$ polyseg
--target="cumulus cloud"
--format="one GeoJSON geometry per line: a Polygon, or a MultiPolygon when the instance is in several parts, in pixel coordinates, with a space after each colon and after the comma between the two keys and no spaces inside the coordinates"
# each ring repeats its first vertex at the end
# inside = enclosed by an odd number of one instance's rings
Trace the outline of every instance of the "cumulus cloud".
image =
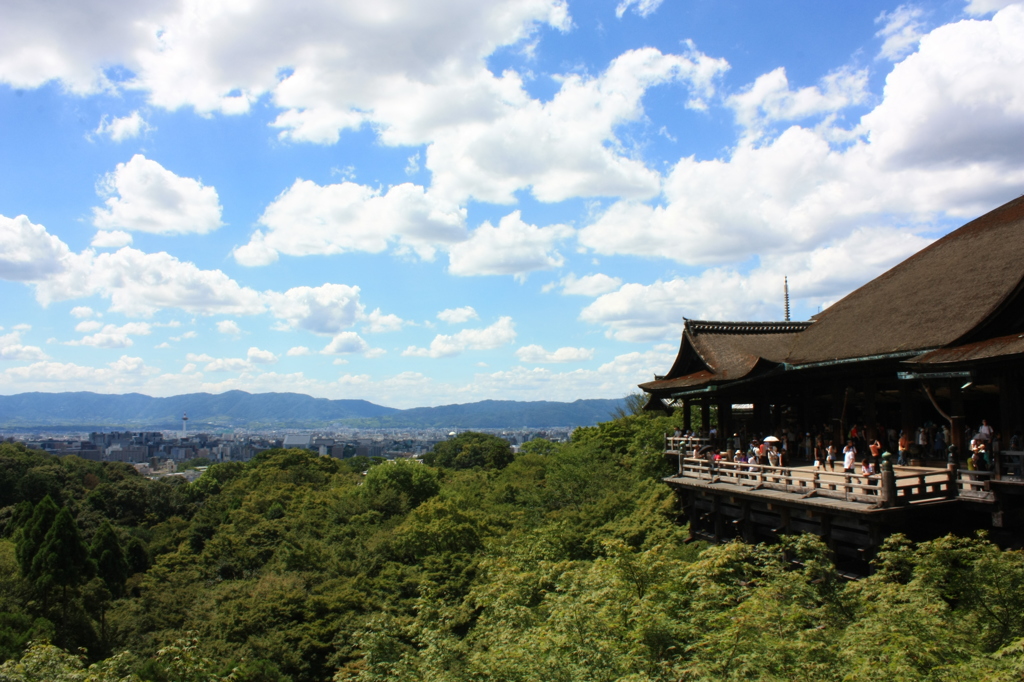
{"type": "Polygon", "coordinates": [[[484,125],[458,125],[436,132],[427,151],[426,167],[433,172],[433,191],[459,202],[469,197],[496,203],[513,203],[516,191],[527,188],[542,202],[555,202],[578,196],[621,196],[644,198],[658,194],[660,175],[626,153],[614,132],[619,125],[642,118],[642,96],[653,86],[674,81],[688,84],[691,94],[689,106],[700,109],[714,92],[714,80],[729,67],[725,61],[709,58],[691,47],[684,55],[664,54],[650,47],[621,54],[596,78],[573,74],[562,77],[559,90],[548,103],[529,99],[516,82],[514,103],[505,106],[502,115],[484,125]]]}
{"type": "Polygon", "coordinates": [[[91,246],[99,248],[119,248],[125,246],[131,245],[133,241],[132,235],[122,230],[115,230],[111,231],[99,230],[90,242],[91,246]]]}
{"type": "Polygon", "coordinates": [[[698,275],[657,281],[649,285],[630,283],[613,292],[601,296],[582,310],[579,317],[582,321],[603,326],[608,337],[623,341],[644,342],[675,338],[681,331],[683,318],[714,320],[781,320],[783,312],[783,273],[788,274],[792,298],[809,308],[829,304],[845,293],[873,278],[928,245],[931,240],[892,228],[884,229],[856,230],[845,240],[807,252],[800,252],[780,257],[745,274],[730,268],[710,268],[698,275]]]}
{"type": "Polygon", "coordinates": [[[887,80],[881,103],[860,120],[861,136],[845,147],[833,148],[828,130],[793,126],[761,145],[740,144],[727,159],[680,159],[666,179],[662,203],[657,205],[620,200],[579,232],[579,242],[597,253],[665,257],[690,265],[720,265],[812,251],[850,234],[853,229],[902,224],[907,229],[928,229],[938,217],[972,217],[1018,194],[1024,182],[1024,146],[1005,143],[1024,134],[1024,82],[1018,77],[1024,68],[1024,6],[1010,6],[987,21],[963,21],[938,28],[921,38],[919,50],[894,66],[887,80]]]}
{"type": "Polygon", "coordinates": [[[379,333],[399,331],[406,322],[395,314],[383,314],[379,308],[377,308],[365,316],[363,330],[369,333],[379,333]]]}
{"type": "Polygon", "coordinates": [[[306,286],[292,288],[284,292],[267,292],[265,296],[272,313],[291,328],[302,329],[319,334],[335,334],[346,328],[353,326],[363,316],[364,308],[359,299],[360,287],[327,283],[315,288],[306,286]]]}
{"type": "Polygon", "coordinates": [[[85,320],[76,324],[75,329],[76,332],[87,333],[95,331],[103,328],[103,323],[96,320],[85,320]]]}
{"type": "MultiPolygon", "coordinates": [[[[80,339],[67,342],[67,345],[78,346],[91,346],[101,348],[125,348],[133,345],[132,335],[149,335],[153,327],[148,323],[132,322],[121,326],[110,324],[103,326],[99,330],[80,339]]],[[[76,331],[84,332],[96,329],[99,325],[90,321],[86,321],[76,325],[76,331]]]]}
{"type": "Polygon", "coordinates": [[[96,253],[91,250],[62,257],[58,271],[36,285],[36,298],[45,305],[57,301],[99,295],[111,299],[110,310],[132,316],[149,316],[164,308],[178,308],[187,312],[204,315],[221,314],[257,314],[265,310],[260,293],[242,286],[219,270],[202,270],[192,263],[181,261],[166,252],[148,253],[126,247],[112,253],[96,253]]]}
{"type": "Polygon", "coordinates": [[[140,154],[136,154],[126,163],[118,164],[115,170],[104,178],[100,186],[102,194],[108,195],[104,208],[94,208],[93,224],[101,230],[122,229],[161,234],[207,233],[221,226],[221,208],[216,190],[194,179],[179,176],[140,154]]]}
{"type": "Polygon", "coordinates": [[[478,329],[464,329],[453,335],[436,335],[429,348],[409,347],[401,354],[405,356],[439,358],[456,356],[467,350],[490,350],[513,342],[517,338],[512,318],[505,316],[486,328],[478,329]]]}
{"type": "Polygon", "coordinates": [[[41,280],[60,272],[65,268],[64,262],[71,254],[70,249],[58,237],[49,234],[44,226],[31,223],[27,217],[23,215],[12,218],[0,215],[0,278],[8,280],[29,282],[41,280]]]}
{"type": "Polygon", "coordinates": [[[205,365],[203,372],[240,372],[251,369],[252,365],[249,361],[241,358],[221,358],[215,359],[205,365]]]}
{"type": "Polygon", "coordinates": [[[516,352],[516,357],[522,362],[534,364],[561,363],[581,361],[592,359],[594,355],[594,349],[570,347],[561,347],[554,351],[548,351],[539,345],[529,345],[519,348],[516,352]]]}
{"type": "Polygon", "coordinates": [[[923,26],[920,20],[925,15],[921,8],[911,5],[901,5],[891,12],[882,12],[874,21],[885,25],[875,35],[884,39],[878,58],[896,61],[914,50],[923,33],[923,26]]]}
{"type": "Polygon", "coordinates": [[[89,318],[97,314],[95,312],[91,307],[85,306],[76,306],[69,312],[72,316],[80,319],[89,318]]]}
{"type": "Polygon", "coordinates": [[[470,320],[480,318],[477,312],[471,305],[458,308],[450,309],[445,309],[438,313],[436,317],[442,321],[451,324],[459,324],[464,323],[470,320]]]}
{"type": "Polygon", "coordinates": [[[602,273],[597,273],[577,278],[575,274],[571,273],[559,281],[556,286],[560,285],[564,295],[578,295],[590,297],[595,297],[618,289],[622,284],[622,278],[608,276],[602,273]]]}
{"type": "Polygon", "coordinates": [[[269,364],[276,363],[279,358],[272,351],[262,350],[257,347],[249,347],[247,354],[248,362],[260,364],[269,364]]]}
{"type": "Polygon", "coordinates": [[[115,142],[119,142],[135,137],[151,129],[136,109],[130,115],[123,117],[116,117],[108,119],[107,115],[103,117],[94,133],[98,135],[105,135],[115,142]]]}
{"type": "Polygon", "coordinates": [[[841,69],[822,78],[819,85],[805,87],[798,90],[791,89],[785,69],[781,67],[760,76],[750,85],[726,99],[726,104],[735,111],[737,122],[745,128],[747,142],[759,138],[770,124],[785,121],[794,121],[833,113],[867,100],[867,70],[854,71],[847,69],[841,69]]]}
{"type": "Polygon", "coordinates": [[[14,331],[14,332],[0,336],[0,360],[31,361],[43,360],[48,357],[39,347],[21,344],[21,331],[14,331]]]}
{"type": "Polygon", "coordinates": [[[242,330],[235,320],[221,320],[216,323],[217,331],[222,334],[236,336],[241,335],[242,330]]]}
{"type": "Polygon", "coordinates": [[[327,355],[359,353],[369,350],[369,346],[356,332],[346,331],[336,334],[331,340],[320,352],[327,355]]]}
{"type": "Polygon", "coordinates": [[[387,192],[350,182],[324,186],[300,178],[268,206],[258,221],[263,228],[254,232],[248,243],[235,249],[234,257],[240,264],[251,266],[265,265],[275,261],[280,253],[294,256],[327,255],[354,251],[380,253],[393,243],[398,252],[412,251],[425,260],[432,260],[437,248],[465,239],[465,211],[452,203],[440,200],[420,186],[406,183],[391,187],[387,192]]]}
{"type": "Polygon", "coordinates": [[[38,391],[62,391],[83,390],[122,393],[142,388],[150,378],[159,373],[157,368],[146,365],[142,358],[122,355],[119,359],[100,367],[94,367],[50,361],[38,361],[31,364],[9,368],[0,373],[0,385],[5,392],[38,391]]]}
{"type": "Polygon", "coordinates": [[[532,271],[558,268],[565,261],[555,249],[557,242],[573,237],[574,231],[566,225],[555,225],[540,227],[526,223],[521,219],[520,211],[515,211],[500,220],[497,228],[486,222],[474,231],[469,240],[451,247],[449,273],[462,276],[483,275],[513,275],[521,281],[532,271]]]}
{"type": "Polygon", "coordinates": [[[292,357],[307,356],[312,354],[312,350],[305,346],[296,346],[289,349],[286,353],[287,356],[292,357]]]}

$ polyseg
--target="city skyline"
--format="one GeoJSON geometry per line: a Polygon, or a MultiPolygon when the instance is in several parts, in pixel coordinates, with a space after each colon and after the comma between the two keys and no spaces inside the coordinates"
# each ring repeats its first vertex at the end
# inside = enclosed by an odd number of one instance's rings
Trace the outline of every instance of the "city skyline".
{"type": "MultiPolygon", "coordinates": [[[[497,399],[565,401],[620,397],[671,364],[685,318],[782,320],[784,277],[788,277],[793,319],[805,319],[953,229],[1024,192],[1024,4],[1001,1],[754,4],[628,0],[584,4],[549,0],[348,3],[190,2],[103,3],[89,0],[57,7],[10,3],[0,11],[0,291],[0,394],[82,390],[162,396],[204,391],[292,392],[404,408],[497,399]]],[[[865,333],[875,333],[885,320],[865,320],[865,333]]]]}

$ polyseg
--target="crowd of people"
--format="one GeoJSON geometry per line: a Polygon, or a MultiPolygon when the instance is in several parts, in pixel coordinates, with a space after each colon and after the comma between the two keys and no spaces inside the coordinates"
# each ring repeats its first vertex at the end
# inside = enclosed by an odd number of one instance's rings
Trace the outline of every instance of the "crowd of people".
{"type": "MultiPolygon", "coordinates": [[[[877,424],[871,431],[862,423],[852,424],[844,443],[837,444],[831,433],[823,428],[800,437],[791,430],[781,430],[772,435],[751,438],[748,443],[737,433],[721,439],[714,428],[705,433],[677,430],[673,435],[679,445],[679,449],[693,456],[715,461],[726,461],[783,467],[812,462],[815,470],[837,472],[837,463],[841,472],[871,476],[880,474],[882,455],[892,454],[896,466],[910,466],[912,462],[922,463],[927,460],[946,462],[948,445],[951,441],[950,426],[928,422],[913,430],[900,431],[877,424]]],[[[964,442],[970,442],[969,451],[959,456],[966,459],[966,469],[983,471],[992,470],[1000,448],[1000,436],[984,418],[976,429],[965,428],[964,442]]],[[[1015,433],[1010,442],[1010,450],[1021,449],[1021,435],[1015,433]]]]}

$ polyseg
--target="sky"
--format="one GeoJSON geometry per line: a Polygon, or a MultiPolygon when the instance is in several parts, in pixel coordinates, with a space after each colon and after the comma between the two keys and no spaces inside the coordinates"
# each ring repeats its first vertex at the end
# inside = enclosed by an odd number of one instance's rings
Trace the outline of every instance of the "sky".
{"type": "MultiPolygon", "coordinates": [[[[0,15],[0,393],[88,391],[162,396],[201,391],[298,392],[326,398],[358,398],[400,408],[496,399],[565,401],[621,397],[670,367],[684,320],[783,320],[783,278],[788,276],[793,319],[806,319],[956,227],[1024,193],[1024,4],[995,0],[917,2],[700,0],[110,0],[5,0],[0,15]]],[[[884,331],[885,320],[865,320],[865,333],[884,331]]]]}

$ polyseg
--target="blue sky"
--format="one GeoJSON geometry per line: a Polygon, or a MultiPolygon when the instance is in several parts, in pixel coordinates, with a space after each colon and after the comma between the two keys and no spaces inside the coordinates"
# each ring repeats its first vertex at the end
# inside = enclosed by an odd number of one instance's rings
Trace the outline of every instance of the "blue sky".
{"type": "Polygon", "coordinates": [[[795,320],[806,318],[957,226],[1024,192],[1024,5],[998,0],[943,2],[748,2],[645,0],[576,3],[559,0],[340,1],[82,0],[45,5],[17,0],[0,7],[0,392],[87,390],[165,395],[198,391],[291,391],[405,407],[494,399],[551,400],[621,396],[671,364],[683,319],[782,319],[782,277],[789,276],[795,320]]]}

